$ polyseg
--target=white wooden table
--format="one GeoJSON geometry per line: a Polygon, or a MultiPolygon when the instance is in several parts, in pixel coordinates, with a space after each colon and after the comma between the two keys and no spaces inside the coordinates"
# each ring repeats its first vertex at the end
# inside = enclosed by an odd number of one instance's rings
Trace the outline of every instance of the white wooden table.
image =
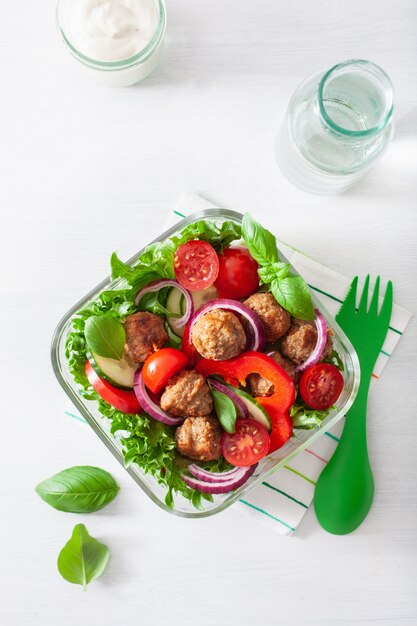
{"type": "Polygon", "coordinates": [[[355,534],[338,538],[324,533],[310,510],[293,539],[278,536],[231,510],[211,519],[192,521],[169,516],[150,502],[86,426],[64,417],[66,398],[54,379],[49,360],[49,343],[56,322],[69,307],[108,273],[107,259],[115,248],[126,259],[161,230],[166,213],[183,190],[196,191],[236,210],[251,210],[283,239],[350,276],[368,272],[394,281],[396,302],[414,311],[417,305],[417,138],[417,41],[415,35],[417,8],[414,0],[332,0],[251,0],[167,0],[169,22],[165,63],[143,84],[123,91],[91,84],[61,46],[54,28],[55,0],[40,2],[5,2],[1,17],[0,179],[2,303],[0,308],[2,360],[0,565],[1,571],[0,623],[8,626],[219,625],[249,626],[253,624],[312,625],[358,624],[415,625],[417,621],[415,582],[417,560],[416,443],[416,325],[413,321],[373,395],[369,412],[369,445],[376,478],[376,499],[368,519],[355,534]],[[380,165],[354,189],[340,197],[308,196],[287,185],[275,167],[273,152],[274,137],[285,106],[296,84],[309,73],[351,57],[368,58],[385,67],[396,87],[399,119],[396,139],[380,165]],[[123,488],[113,505],[90,517],[59,513],[43,503],[33,491],[38,481],[75,463],[99,465],[112,472],[123,488]],[[79,520],[110,546],[112,557],[106,573],[85,592],[61,579],[56,570],[56,556],[79,520]]]}

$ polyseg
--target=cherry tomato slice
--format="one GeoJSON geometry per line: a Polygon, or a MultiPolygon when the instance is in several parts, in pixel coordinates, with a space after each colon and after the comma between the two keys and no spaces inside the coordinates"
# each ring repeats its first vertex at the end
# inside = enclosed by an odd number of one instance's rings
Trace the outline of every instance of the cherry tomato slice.
{"type": "Polygon", "coordinates": [[[162,348],[148,357],[144,363],[142,371],[143,379],[146,386],[155,394],[159,393],[165,386],[168,380],[181,370],[188,366],[188,359],[184,353],[174,348],[162,348]]]}
{"type": "Polygon", "coordinates": [[[191,240],[179,246],[175,253],[174,262],[175,275],[177,280],[182,286],[191,291],[196,291],[204,289],[212,285],[215,281],[218,275],[219,269],[219,262],[218,257],[213,247],[208,242],[197,240],[191,240]]]}
{"type": "Polygon", "coordinates": [[[141,407],[134,392],[121,389],[115,387],[108,382],[100,378],[87,359],[85,367],[85,372],[88,380],[93,388],[102,399],[115,408],[123,413],[136,414],[141,412],[141,407]]]}
{"type": "Polygon", "coordinates": [[[301,377],[299,384],[299,388],[301,396],[305,403],[313,409],[322,410],[330,408],[338,399],[344,387],[344,380],[342,375],[338,369],[333,365],[328,363],[319,363],[304,372],[301,377]]]}
{"type": "Polygon", "coordinates": [[[224,248],[223,253],[218,255],[219,267],[219,273],[215,285],[220,293],[220,297],[235,299],[242,299],[247,297],[256,291],[259,287],[258,264],[251,256],[247,248],[241,247],[224,248]]]}
{"type": "Polygon", "coordinates": [[[228,462],[235,466],[244,467],[252,465],[256,463],[268,453],[270,445],[270,438],[266,429],[256,421],[248,419],[240,419],[236,421],[236,429],[234,434],[223,432],[221,444],[223,455],[228,462]]]}

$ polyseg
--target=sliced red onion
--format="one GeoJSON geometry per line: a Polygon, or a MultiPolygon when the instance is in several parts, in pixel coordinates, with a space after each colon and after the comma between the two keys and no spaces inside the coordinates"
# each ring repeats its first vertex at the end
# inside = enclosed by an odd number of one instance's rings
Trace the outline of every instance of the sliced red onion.
{"type": "Polygon", "coordinates": [[[317,341],[315,347],[309,357],[302,364],[298,365],[295,369],[296,372],[303,372],[307,368],[316,364],[319,360],[323,352],[326,345],[327,339],[327,326],[326,321],[320,312],[315,308],[316,317],[315,321],[317,332],[317,341]]]}
{"type": "Polygon", "coordinates": [[[236,300],[219,298],[206,303],[195,312],[190,323],[190,337],[192,328],[198,319],[211,310],[216,309],[228,310],[240,314],[245,318],[249,324],[249,345],[245,349],[250,350],[261,351],[265,342],[265,335],[264,328],[257,314],[248,307],[236,300]]]}
{"type": "Polygon", "coordinates": [[[179,426],[184,420],[184,418],[174,417],[163,410],[152,396],[146,389],[143,379],[142,372],[138,369],[135,374],[134,379],[134,391],[142,408],[156,420],[171,426],[179,426]]]}
{"type": "Polygon", "coordinates": [[[244,418],[249,418],[249,412],[247,407],[240,397],[231,389],[225,385],[214,380],[209,380],[209,385],[214,389],[224,394],[232,400],[236,407],[238,411],[238,417],[243,419],[244,418]]]}
{"type": "Polygon", "coordinates": [[[231,477],[226,481],[208,482],[205,480],[200,480],[193,476],[189,476],[184,474],[180,475],[185,484],[191,488],[204,493],[219,494],[227,493],[235,490],[244,484],[254,472],[256,465],[255,465],[243,468],[239,468],[243,471],[231,477]]]}
{"type": "MultiPolygon", "coordinates": [[[[222,483],[230,481],[230,479],[235,478],[245,473],[248,468],[234,467],[230,470],[223,472],[212,472],[208,470],[202,468],[196,464],[194,462],[188,466],[188,471],[196,478],[204,482],[211,483],[222,483]]],[[[251,466],[254,470],[257,464],[251,466]]]]}
{"type": "Polygon", "coordinates": [[[135,298],[135,303],[137,306],[141,298],[141,297],[147,293],[159,291],[161,289],[165,287],[172,287],[180,291],[185,296],[185,312],[183,316],[179,318],[172,318],[170,325],[177,329],[183,328],[188,322],[194,312],[194,306],[192,297],[190,292],[179,284],[175,279],[162,279],[151,284],[145,287],[138,292],[135,298]]]}

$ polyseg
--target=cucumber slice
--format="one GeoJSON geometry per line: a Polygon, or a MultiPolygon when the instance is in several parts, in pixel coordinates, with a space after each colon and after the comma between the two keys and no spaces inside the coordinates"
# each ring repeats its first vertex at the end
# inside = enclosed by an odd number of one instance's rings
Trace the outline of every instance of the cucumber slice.
{"type": "Polygon", "coordinates": [[[100,378],[105,380],[116,387],[126,389],[132,389],[134,385],[134,375],[138,366],[129,362],[124,356],[119,360],[101,356],[94,353],[88,352],[87,357],[92,367],[100,378]]]}
{"type": "Polygon", "coordinates": [[[270,418],[267,412],[259,402],[252,396],[246,392],[241,390],[234,387],[230,387],[241,399],[244,403],[248,409],[251,418],[256,421],[263,425],[269,432],[272,427],[270,418]]]}
{"type": "Polygon", "coordinates": [[[211,300],[218,298],[218,290],[212,285],[203,290],[192,292],[192,297],[195,311],[199,309],[202,305],[211,300]]]}
{"type": "MultiPolygon", "coordinates": [[[[181,316],[185,314],[185,297],[179,290],[172,288],[169,293],[167,298],[166,307],[173,314],[181,316]]],[[[216,299],[218,296],[218,291],[213,285],[203,290],[197,291],[191,293],[195,311],[199,309],[203,304],[210,300],[216,299]]],[[[171,317],[167,317],[167,321],[172,331],[178,336],[182,337],[185,329],[177,329],[172,323],[177,318],[171,317]]]]}
{"type": "MultiPolygon", "coordinates": [[[[176,288],[172,288],[169,292],[166,304],[166,308],[172,313],[179,316],[183,315],[185,311],[185,299],[183,294],[176,288]]],[[[182,337],[185,329],[177,329],[172,323],[178,318],[172,317],[167,317],[167,321],[173,333],[178,336],[182,337]]]]}

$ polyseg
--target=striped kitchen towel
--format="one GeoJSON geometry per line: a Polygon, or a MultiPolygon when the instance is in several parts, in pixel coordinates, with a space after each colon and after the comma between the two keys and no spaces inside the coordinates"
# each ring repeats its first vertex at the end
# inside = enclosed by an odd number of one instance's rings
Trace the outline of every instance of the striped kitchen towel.
{"type": "MultiPolygon", "coordinates": [[[[312,501],[316,482],[323,468],[331,457],[336,447],[343,429],[344,420],[340,420],[331,430],[325,433],[308,448],[291,460],[290,464],[277,471],[258,487],[253,489],[241,500],[233,506],[238,507],[240,511],[268,525],[281,534],[290,534],[294,532],[312,501]]],[[[297,270],[302,275],[330,313],[335,316],[347,293],[352,280],[325,266],[308,256],[280,241],[280,248],[297,270]]],[[[375,366],[371,388],[377,381],[401,337],[411,317],[411,313],[394,304],[388,334],[375,366]]],[[[173,225],[177,221],[197,211],[216,206],[195,194],[183,194],[171,214],[168,225],[173,225]]]]}
{"type": "MultiPolygon", "coordinates": [[[[323,468],[331,457],[336,447],[343,429],[344,420],[340,420],[330,431],[326,432],[307,449],[298,454],[289,464],[268,477],[268,480],[252,490],[233,507],[246,515],[271,527],[279,534],[293,534],[312,501],[316,482],[323,468]]],[[[280,241],[279,246],[290,261],[305,279],[329,312],[335,316],[347,293],[351,280],[335,271],[323,265],[310,257],[280,241]]],[[[411,313],[394,304],[388,335],[375,366],[371,388],[377,381],[401,337],[411,317],[411,313]]],[[[197,211],[209,208],[215,208],[213,204],[197,195],[184,193],[169,216],[167,227],[173,225],[179,220],[197,211]]],[[[82,417],[76,415],[66,410],[66,415],[84,421],[82,417]]]]}

